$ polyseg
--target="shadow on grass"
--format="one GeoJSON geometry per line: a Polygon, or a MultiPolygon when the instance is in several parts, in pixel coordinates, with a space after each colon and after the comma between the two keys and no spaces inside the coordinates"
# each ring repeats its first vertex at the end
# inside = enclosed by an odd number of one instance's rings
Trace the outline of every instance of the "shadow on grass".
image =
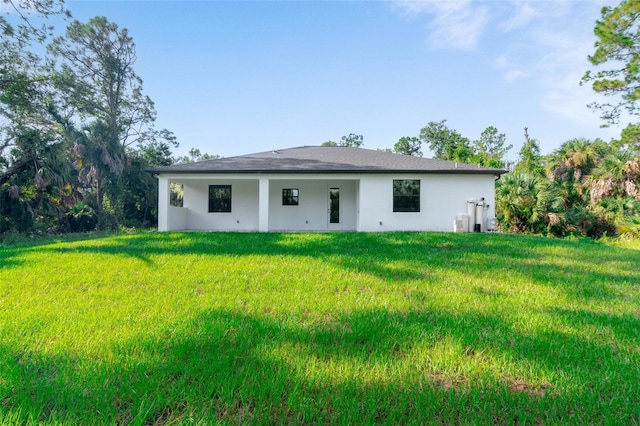
{"type": "MultiPolygon", "coordinates": [[[[41,252],[45,253],[52,252],[69,252],[69,248],[60,245],[87,242],[94,243],[97,241],[106,241],[111,238],[121,238],[126,234],[115,234],[102,231],[97,231],[89,233],[70,233],[59,235],[46,235],[41,237],[30,239],[27,235],[12,243],[0,243],[0,269],[24,265],[26,263],[24,259],[25,255],[41,252]]],[[[142,232],[135,235],[144,235],[142,232]]]]}
{"type": "Polygon", "coordinates": [[[633,345],[640,344],[640,310],[634,315],[627,314],[619,315],[615,315],[604,313],[598,313],[588,310],[555,308],[549,310],[549,313],[559,318],[563,322],[579,328],[587,327],[592,331],[598,342],[604,345],[610,345],[614,351],[618,349],[614,346],[618,343],[625,342],[633,345]]]}
{"type": "Polygon", "coordinates": [[[24,260],[20,259],[20,252],[14,249],[6,250],[0,249],[0,271],[4,268],[18,267],[24,264],[24,260]]]}
{"type": "MultiPolygon", "coordinates": [[[[514,273],[535,283],[558,288],[577,300],[608,299],[620,298],[622,293],[616,286],[640,283],[640,251],[609,246],[592,242],[576,242],[510,235],[432,233],[389,233],[379,234],[345,233],[309,234],[253,233],[149,233],[114,236],[53,246],[41,246],[34,249],[55,254],[82,253],[134,258],[152,266],[159,256],[173,255],[178,256],[199,255],[199,261],[206,262],[210,256],[272,256],[311,257],[351,271],[371,275],[395,284],[416,280],[429,282],[433,274],[440,271],[456,271],[462,274],[461,280],[471,279],[482,274],[491,278],[504,276],[505,271],[514,273]]],[[[5,250],[6,261],[0,260],[0,268],[20,265],[21,253],[30,248],[5,250]]]]}
{"type": "MultiPolygon", "coordinates": [[[[56,354],[0,345],[0,423],[58,422],[62,423],[157,424],[195,420],[236,424],[293,423],[489,423],[542,422],[634,424],[640,422],[639,320],[637,316],[601,314],[585,309],[558,309],[547,312],[559,323],[534,335],[518,329],[503,316],[427,309],[400,313],[381,310],[358,311],[311,324],[277,316],[250,316],[237,311],[204,311],[166,330],[157,330],[111,349],[111,356],[104,359],[78,359],[69,354],[56,354]],[[580,333],[558,331],[566,324],[580,333]]],[[[369,274],[396,285],[416,279],[428,282],[431,272],[455,270],[465,277],[509,271],[524,275],[533,282],[561,289],[579,302],[624,297],[620,290],[639,283],[638,251],[572,242],[512,236],[406,233],[372,234],[187,234],[126,235],[58,245],[4,250],[3,267],[18,266],[29,249],[43,251],[53,256],[70,252],[131,257],[152,265],[160,255],[198,255],[201,262],[216,256],[272,256],[311,257],[356,272],[369,274]],[[608,263],[615,264],[615,271],[601,268],[608,263]]],[[[493,293],[475,289],[477,297],[501,297],[493,293]]]]}
{"type": "MultiPolygon", "coordinates": [[[[528,335],[516,331],[500,317],[441,311],[398,313],[377,310],[344,315],[332,322],[310,326],[294,325],[277,318],[254,317],[228,311],[207,311],[158,335],[126,342],[114,349],[114,360],[82,360],[0,347],[2,366],[0,377],[0,421],[99,424],[170,424],[190,420],[231,424],[315,424],[534,423],[604,423],[633,424],[640,420],[637,403],[640,399],[638,353],[611,352],[610,347],[591,340],[557,332],[528,335]],[[448,347],[446,356],[438,355],[438,344],[448,347]]],[[[638,327],[638,320],[626,317],[619,319],[621,328],[638,327]]]]}

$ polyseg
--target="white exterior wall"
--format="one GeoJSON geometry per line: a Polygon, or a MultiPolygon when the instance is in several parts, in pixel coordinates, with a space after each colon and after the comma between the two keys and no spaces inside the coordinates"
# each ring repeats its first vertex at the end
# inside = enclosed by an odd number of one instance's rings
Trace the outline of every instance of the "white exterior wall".
{"type": "MultiPolygon", "coordinates": [[[[440,231],[452,231],[456,215],[466,213],[466,204],[469,199],[478,199],[484,197],[489,206],[485,217],[495,217],[495,179],[493,175],[438,175],[434,174],[414,175],[390,175],[371,175],[364,178],[360,181],[360,213],[358,230],[366,232],[411,230],[440,231]],[[393,212],[393,179],[420,179],[420,212],[393,212]]],[[[486,230],[486,226],[482,226],[482,231],[486,230]]]]}
{"type": "Polygon", "coordinates": [[[184,192],[183,207],[188,210],[186,229],[193,230],[236,231],[258,231],[258,201],[259,183],[258,179],[246,180],[212,179],[206,180],[183,180],[184,192]],[[208,213],[209,185],[232,185],[232,200],[231,213],[208,213]]]}
{"type": "Polygon", "coordinates": [[[173,206],[168,206],[168,228],[164,230],[183,230],[188,229],[188,216],[189,210],[185,208],[173,206]]]}
{"type": "Polygon", "coordinates": [[[340,230],[357,230],[357,212],[356,193],[357,181],[349,180],[312,180],[293,179],[289,180],[270,180],[269,195],[269,231],[313,231],[340,230]],[[329,226],[329,188],[340,188],[340,223],[329,226]],[[282,190],[286,189],[299,189],[299,202],[298,206],[282,205],[282,190]]]}
{"type": "MultiPolygon", "coordinates": [[[[495,176],[490,174],[421,174],[301,174],[291,175],[269,174],[223,175],[182,175],[160,176],[160,200],[165,199],[167,204],[159,204],[159,230],[267,231],[315,231],[338,230],[371,232],[412,230],[419,231],[452,231],[456,215],[466,213],[467,200],[484,198],[489,207],[484,218],[495,217],[495,176]],[[419,179],[421,183],[421,211],[416,213],[406,212],[393,212],[393,179],[419,179]],[[232,185],[232,213],[208,213],[209,184],[232,185]],[[329,188],[341,188],[341,223],[336,226],[328,222],[329,188]],[[168,182],[178,182],[184,185],[184,208],[168,207],[168,182]],[[299,206],[282,206],[282,188],[299,188],[299,206]],[[263,192],[268,194],[268,203],[259,203],[260,181],[263,181],[263,192]]],[[[481,230],[486,231],[486,221],[481,230]]]]}

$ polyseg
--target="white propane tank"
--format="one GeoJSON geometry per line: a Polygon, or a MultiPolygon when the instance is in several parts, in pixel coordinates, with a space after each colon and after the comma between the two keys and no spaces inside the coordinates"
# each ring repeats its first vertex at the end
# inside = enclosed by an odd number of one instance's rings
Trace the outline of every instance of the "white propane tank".
{"type": "Polygon", "coordinates": [[[476,207],[475,222],[475,226],[474,231],[477,232],[481,232],[485,231],[484,226],[484,206],[485,208],[484,197],[477,202],[476,207]]]}
{"type": "Polygon", "coordinates": [[[469,200],[467,203],[467,214],[469,218],[468,225],[468,232],[473,232],[476,219],[475,220],[476,214],[476,206],[477,200],[473,199],[475,200],[469,200]]]}

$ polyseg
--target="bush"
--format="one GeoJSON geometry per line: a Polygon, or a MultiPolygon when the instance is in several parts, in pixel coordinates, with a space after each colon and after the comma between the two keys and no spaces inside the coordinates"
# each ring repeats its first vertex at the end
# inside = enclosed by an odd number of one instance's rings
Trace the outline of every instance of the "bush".
{"type": "Polygon", "coordinates": [[[70,211],[66,213],[61,223],[61,228],[66,232],[86,232],[95,230],[99,221],[98,215],[92,207],[83,203],[77,203],[72,207],[70,211]]]}

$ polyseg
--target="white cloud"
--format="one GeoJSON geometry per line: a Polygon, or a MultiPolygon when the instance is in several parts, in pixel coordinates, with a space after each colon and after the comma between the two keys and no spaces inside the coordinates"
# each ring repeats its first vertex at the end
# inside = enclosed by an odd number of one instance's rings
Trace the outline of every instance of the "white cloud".
{"type": "Polygon", "coordinates": [[[501,28],[506,31],[511,31],[525,27],[541,15],[542,11],[538,7],[534,7],[534,3],[522,1],[520,2],[509,2],[509,7],[513,6],[513,9],[510,14],[509,18],[500,25],[501,28]]]}
{"type": "Polygon", "coordinates": [[[514,81],[526,76],[525,72],[519,69],[511,69],[506,72],[505,76],[507,81],[510,82],[514,81]]]}
{"type": "Polygon", "coordinates": [[[596,123],[599,128],[598,116],[586,106],[595,100],[596,96],[589,87],[582,87],[578,84],[588,65],[587,56],[592,49],[593,40],[583,37],[577,32],[565,32],[557,31],[553,33],[540,34],[537,38],[541,46],[547,53],[543,55],[535,70],[541,74],[541,80],[544,90],[542,95],[543,107],[547,110],[582,125],[592,126],[596,123]]]}
{"type": "Polygon", "coordinates": [[[421,15],[426,14],[430,12],[432,7],[433,1],[423,0],[412,1],[396,0],[390,0],[389,2],[395,10],[399,11],[401,15],[412,18],[417,17],[421,15]]]}
{"type": "Polygon", "coordinates": [[[435,3],[434,13],[434,17],[430,25],[431,31],[427,40],[429,45],[433,48],[457,48],[463,50],[470,50],[475,48],[483,32],[488,21],[488,12],[485,6],[472,5],[471,1],[457,1],[459,2],[435,3]]]}
{"type": "Polygon", "coordinates": [[[533,33],[532,40],[540,53],[535,64],[535,72],[539,74],[539,83],[542,87],[541,100],[543,109],[580,127],[588,134],[599,134],[603,137],[615,137],[620,130],[614,127],[606,130],[600,129],[603,122],[597,113],[586,106],[596,101],[603,102],[603,96],[593,92],[589,85],[580,86],[581,78],[590,66],[587,56],[593,52],[595,37],[593,33],[594,22],[599,16],[599,5],[592,3],[573,3],[572,20],[567,17],[556,21],[554,25],[550,25],[533,33]]]}
{"type": "Polygon", "coordinates": [[[514,57],[516,56],[512,53],[502,53],[494,62],[495,68],[504,72],[504,76],[507,82],[512,82],[516,80],[520,79],[528,75],[527,72],[523,71],[524,67],[514,57]]]}
{"type": "Polygon", "coordinates": [[[488,22],[488,8],[484,3],[470,0],[459,0],[441,1],[433,0],[413,1],[391,0],[391,4],[404,16],[415,18],[422,16],[429,16],[427,42],[432,49],[450,49],[471,50],[475,48],[488,22]]]}
{"type": "MultiPolygon", "coordinates": [[[[573,126],[584,129],[587,134],[602,134],[600,115],[586,106],[599,98],[588,86],[580,86],[581,77],[589,67],[587,57],[593,50],[595,21],[600,17],[599,11],[603,4],[610,4],[617,0],[507,0],[499,1],[477,0],[436,0],[414,1],[390,0],[393,5],[403,16],[415,19],[426,19],[428,31],[427,42],[432,49],[474,50],[483,36],[486,40],[487,55],[495,55],[492,66],[501,73],[504,79],[513,90],[521,89],[530,94],[530,102],[539,102],[537,109],[573,126]]],[[[616,131],[612,129],[610,133],[613,137],[616,131]]]]}
{"type": "Polygon", "coordinates": [[[589,66],[587,57],[593,50],[593,26],[598,16],[599,6],[594,2],[573,2],[562,0],[553,2],[543,1],[509,2],[510,18],[501,26],[501,30],[512,32],[513,40],[506,42],[502,51],[494,61],[494,67],[502,73],[507,82],[512,83],[526,77],[526,84],[538,87],[538,97],[541,109],[583,128],[592,130],[600,128],[601,122],[597,113],[586,107],[598,98],[589,87],[581,87],[579,83],[582,76],[589,66]]]}

